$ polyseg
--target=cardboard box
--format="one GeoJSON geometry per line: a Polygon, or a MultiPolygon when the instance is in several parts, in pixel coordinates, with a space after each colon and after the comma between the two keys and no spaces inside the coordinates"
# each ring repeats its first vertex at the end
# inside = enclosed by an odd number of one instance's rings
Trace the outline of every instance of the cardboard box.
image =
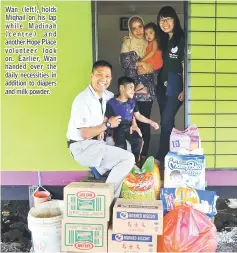
{"type": "Polygon", "coordinates": [[[107,243],[108,223],[103,220],[93,220],[93,224],[85,221],[76,222],[74,218],[70,220],[63,220],[62,225],[62,234],[61,249],[62,251],[77,252],[107,252],[107,243]]]}
{"type": "Polygon", "coordinates": [[[119,233],[117,234],[113,232],[111,226],[108,232],[108,252],[127,252],[131,253],[148,252],[157,252],[157,236],[156,234],[150,235],[144,234],[123,234],[119,233]]]}
{"type": "Polygon", "coordinates": [[[117,199],[117,200],[113,209],[113,233],[149,234],[154,234],[161,235],[163,232],[163,212],[162,201],[158,200],[137,200],[121,199],[117,199]]]}
{"type": "Polygon", "coordinates": [[[89,182],[74,182],[64,187],[64,199],[65,203],[64,218],[67,219],[75,218],[76,219],[104,219],[109,221],[110,217],[110,206],[113,200],[114,196],[114,186],[113,184],[89,182]]]}
{"type": "Polygon", "coordinates": [[[165,163],[164,184],[164,188],[188,187],[200,190],[205,190],[205,157],[202,155],[183,155],[176,153],[169,152],[165,158],[165,163]]]}
{"type": "Polygon", "coordinates": [[[165,214],[172,210],[177,206],[184,205],[190,205],[194,207],[196,209],[204,213],[208,216],[211,217],[215,216],[217,212],[216,207],[217,196],[215,191],[208,191],[196,190],[192,188],[180,187],[176,188],[163,188],[161,189],[160,198],[162,200],[164,213],[165,214]]]}

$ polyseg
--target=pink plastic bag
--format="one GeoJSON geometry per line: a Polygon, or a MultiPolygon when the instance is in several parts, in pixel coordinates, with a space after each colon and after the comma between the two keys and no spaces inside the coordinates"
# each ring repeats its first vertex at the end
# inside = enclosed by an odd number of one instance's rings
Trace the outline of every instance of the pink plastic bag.
{"type": "Polygon", "coordinates": [[[218,241],[216,227],[212,222],[206,215],[190,206],[179,206],[174,209],[164,216],[164,221],[163,223],[164,227],[162,236],[158,236],[158,252],[216,252],[218,241]]]}
{"type": "Polygon", "coordinates": [[[184,149],[190,152],[196,149],[200,149],[201,147],[201,141],[198,129],[196,125],[191,125],[183,131],[173,128],[170,138],[170,151],[173,152],[179,152],[179,150],[184,149]]]}

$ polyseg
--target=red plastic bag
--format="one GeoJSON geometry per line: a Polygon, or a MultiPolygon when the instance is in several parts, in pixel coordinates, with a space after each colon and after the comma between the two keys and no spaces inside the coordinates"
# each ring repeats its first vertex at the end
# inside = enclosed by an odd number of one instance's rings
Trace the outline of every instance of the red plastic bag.
{"type": "Polygon", "coordinates": [[[164,216],[164,224],[163,235],[158,237],[158,252],[215,252],[216,250],[218,241],[216,227],[208,217],[203,213],[197,210],[190,206],[179,206],[174,209],[164,216]]]}

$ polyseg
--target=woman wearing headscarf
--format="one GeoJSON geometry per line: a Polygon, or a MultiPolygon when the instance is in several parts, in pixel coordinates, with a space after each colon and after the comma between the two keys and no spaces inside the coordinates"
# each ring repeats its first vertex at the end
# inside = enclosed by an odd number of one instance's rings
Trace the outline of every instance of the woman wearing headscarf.
{"type": "MultiPolygon", "coordinates": [[[[161,51],[145,61],[140,62],[140,61],[146,54],[148,43],[145,39],[144,34],[144,23],[141,17],[137,16],[133,16],[128,20],[129,38],[125,39],[122,45],[120,56],[120,62],[125,72],[125,75],[133,78],[136,84],[140,84],[140,83],[146,87],[147,91],[146,93],[142,93],[136,92],[136,98],[138,107],[141,114],[150,119],[151,114],[152,104],[156,97],[155,91],[153,71],[161,68],[163,63],[162,58],[161,51]],[[140,65],[138,67],[138,60],[140,65]]],[[[143,148],[141,154],[142,158],[147,157],[148,153],[150,138],[150,126],[141,122],[136,122],[141,130],[143,137],[144,143],[143,148]]]]}
{"type": "Polygon", "coordinates": [[[157,89],[157,98],[160,110],[161,118],[161,132],[159,150],[157,155],[157,159],[162,162],[163,162],[166,155],[169,151],[169,146],[170,136],[172,129],[175,125],[175,116],[177,113],[184,100],[184,51],[185,45],[184,32],[180,25],[180,21],[174,9],[169,6],[165,6],[159,12],[157,18],[158,30],[160,41],[160,47],[162,51],[163,61],[163,66],[159,73],[157,89]]]}

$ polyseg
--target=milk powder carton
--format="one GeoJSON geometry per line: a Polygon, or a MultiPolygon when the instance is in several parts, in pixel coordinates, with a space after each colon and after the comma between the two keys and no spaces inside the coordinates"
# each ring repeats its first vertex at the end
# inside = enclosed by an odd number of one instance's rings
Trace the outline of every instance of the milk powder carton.
{"type": "Polygon", "coordinates": [[[177,153],[169,152],[165,158],[165,169],[164,186],[165,188],[188,187],[201,190],[205,190],[205,157],[202,155],[181,155],[177,153]]]}
{"type": "Polygon", "coordinates": [[[173,152],[179,152],[180,149],[185,149],[191,152],[191,151],[198,150],[201,148],[201,140],[198,129],[196,125],[190,125],[188,128],[183,131],[179,131],[178,129],[173,128],[170,138],[170,151],[173,152]]]}
{"type": "Polygon", "coordinates": [[[81,221],[73,219],[69,220],[63,220],[62,225],[62,231],[61,250],[71,252],[107,252],[107,241],[108,223],[102,219],[98,220],[94,220],[93,223],[88,221],[83,220],[81,221]]]}
{"type": "Polygon", "coordinates": [[[163,204],[164,214],[165,214],[172,210],[177,206],[183,205],[183,204],[192,206],[196,209],[206,214],[207,216],[212,217],[217,213],[216,206],[216,201],[218,197],[216,196],[216,192],[214,191],[200,190],[196,190],[192,188],[189,188],[180,187],[176,188],[163,188],[161,189],[160,198],[161,199],[163,204]]]}
{"type": "Polygon", "coordinates": [[[144,234],[152,234],[161,235],[163,232],[163,212],[162,201],[158,200],[143,200],[121,199],[117,199],[114,206],[113,211],[113,233],[144,234]]]}
{"type": "Polygon", "coordinates": [[[70,218],[79,219],[105,219],[109,222],[110,216],[110,206],[113,200],[114,196],[114,185],[105,183],[85,182],[72,182],[64,188],[64,200],[65,204],[64,217],[66,219],[70,218]]]}
{"type": "Polygon", "coordinates": [[[127,252],[131,253],[148,252],[157,252],[157,235],[155,234],[152,235],[148,234],[142,234],[114,233],[111,227],[110,228],[108,232],[108,252],[122,252],[126,253],[127,252]]]}

